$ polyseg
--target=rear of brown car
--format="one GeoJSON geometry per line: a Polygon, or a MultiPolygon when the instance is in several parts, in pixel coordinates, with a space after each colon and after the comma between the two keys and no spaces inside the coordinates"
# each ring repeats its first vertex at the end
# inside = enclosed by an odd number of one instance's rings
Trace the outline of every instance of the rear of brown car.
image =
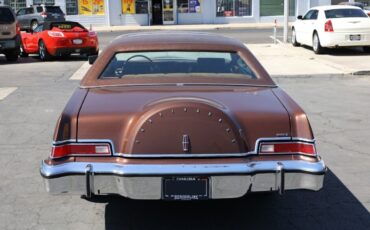
{"type": "MultiPolygon", "coordinates": [[[[316,191],[322,188],[326,166],[316,151],[315,142],[309,122],[304,112],[287,94],[274,84],[255,58],[244,46],[226,39],[198,33],[196,38],[180,34],[173,35],[177,41],[171,45],[156,47],[155,43],[165,38],[163,34],[154,34],[159,40],[151,40],[152,49],[169,49],[165,58],[160,54],[155,67],[147,69],[152,73],[159,69],[163,72],[169,64],[161,66],[159,62],[167,60],[185,49],[198,50],[201,54],[202,49],[215,50],[207,61],[213,60],[220,64],[219,59],[213,59],[218,55],[229,55],[243,58],[255,75],[249,73],[241,79],[233,75],[237,69],[247,65],[236,66],[231,73],[220,74],[215,73],[199,74],[200,68],[194,66],[190,69],[196,69],[195,77],[189,77],[189,68],[185,68],[188,75],[168,74],[158,74],[151,78],[144,74],[138,76],[121,78],[122,71],[122,63],[114,63],[113,73],[117,75],[103,80],[96,75],[104,76],[103,71],[111,68],[107,63],[115,59],[116,52],[114,44],[97,61],[86,76],[82,85],[71,98],[57,124],[52,151],[50,158],[42,162],[41,173],[45,179],[47,191],[53,194],[70,193],[84,193],[88,196],[113,193],[135,199],[197,200],[206,199],[237,198],[250,192],[277,191],[282,193],[286,190],[303,189],[316,191]],[[208,44],[200,48],[196,46],[204,40],[208,44]],[[172,54],[173,50],[182,50],[172,54]]],[[[131,54],[132,56],[152,60],[145,63],[152,66],[153,60],[146,56],[131,54]]],[[[133,48],[129,38],[123,40],[126,47],[133,48]]],[[[204,64],[204,59],[198,62],[184,61],[188,64],[204,64]]],[[[241,63],[242,59],[235,59],[232,63],[241,63]]],[[[123,63],[126,70],[129,65],[128,61],[123,63]]],[[[213,71],[220,67],[212,67],[213,71]]],[[[190,50],[186,55],[191,56],[190,50]]]]}
{"type": "Polygon", "coordinates": [[[20,30],[19,25],[16,19],[16,17],[13,11],[10,7],[4,6],[0,6],[0,52],[6,56],[7,61],[17,61],[20,51],[20,41],[21,43],[20,34],[20,30]]]}

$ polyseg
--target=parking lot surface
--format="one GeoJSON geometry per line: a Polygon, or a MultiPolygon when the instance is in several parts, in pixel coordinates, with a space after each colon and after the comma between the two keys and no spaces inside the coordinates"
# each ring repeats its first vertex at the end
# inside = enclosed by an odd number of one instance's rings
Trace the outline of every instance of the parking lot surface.
{"type": "Polygon", "coordinates": [[[114,196],[104,196],[88,201],[77,196],[51,196],[46,193],[39,172],[39,164],[49,153],[55,124],[64,106],[80,81],[70,79],[87,59],[76,57],[43,63],[34,57],[22,58],[18,63],[8,64],[0,56],[0,96],[2,91],[4,96],[0,98],[0,223],[0,229],[234,229],[370,229],[370,131],[370,76],[358,76],[342,74],[332,74],[275,76],[274,80],[292,96],[304,109],[308,114],[317,140],[317,147],[329,168],[323,189],[318,192],[299,191],[287,192],[281,196],[277,194],[251,194],[241,199],[192,202],[138,201],[114,196]]]}

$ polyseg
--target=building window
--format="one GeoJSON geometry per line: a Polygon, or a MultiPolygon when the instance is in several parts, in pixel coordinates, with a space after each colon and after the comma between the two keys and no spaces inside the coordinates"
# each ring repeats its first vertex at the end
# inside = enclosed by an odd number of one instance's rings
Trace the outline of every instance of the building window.
{"type": "Polygon", "coordinates": [[[26,0],[10,0],[6,2],[3,3],[10,6],[14,11],[18,11],[19,9],[27,7],[26,6],[26,0]]]}
{"type": "Polygon", "coordinates": [[[104,15],[104,0],[78,0],[78,11],[80,15],[104,15]]]}
{"type": "Polygon", "coordinates": [[[66,0],[66,14],[69,15],[78,15],[78,5],[77,0],[66,0]]]}
{"type": "Polygon", "coordinates": [[[135,11],[136,9],[136,14],[148,14],[148,0],[136,0],[135,11]]]}
{"type": "Polygon", "coordinates": [[[224,17],[243,16],[250,16],[252,11],[252,0],[217,0],[216,11],[216,15],[219,17],[224,17]]]}
{"type": "MultiPolygon", "coordinates": [[[[260,16],[275,16],[284,15],[284,0],[260,0],[260,16]]],[[[291,16],[295,16],[295,0],[290,0],[289,9],[289,15],[291,16]]]]}
{"type": "Polygon", "coordinates": [[[178,11],[180,13],[201,13],[201,0],[179,0],[177,1],[178,11]]]}
{"type": "Polygon", "coordinates": [[[123,14],[135,14],[135,0],[122,0],[122,10],[123,14]]]}
{"type": "Polygon", "coordinates": [[[55,0],[33,0],[33,5],[42,5],[40,4],[49,5],[55,5],[55,0]]]}

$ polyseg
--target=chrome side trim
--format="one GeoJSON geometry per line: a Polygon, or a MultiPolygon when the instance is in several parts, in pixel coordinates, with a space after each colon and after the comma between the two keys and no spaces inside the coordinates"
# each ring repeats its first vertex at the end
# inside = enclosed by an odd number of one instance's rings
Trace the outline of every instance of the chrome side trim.
{"type": "MultiPolygon", "coordinates": [[[[257,155],[259,151],[260,145],[263,142],[272,142],[277,141],[275,142],[290,141],[299,141],[303,143],[315,143],[314,138],[313,140],[295,137],[270,137],[266,138],[260,138],[256,140],[255,146],[253,151],[246,152],[242,153],[224,153],[194,154],[137,154],[117,153],[115,150],[113,141],[109,139],[74,139],[59,141],[54,141],[52,145],[58,145],[72,143],[109,143],[111,147],[113,157],[114,156],[128,158],[213,158],[220,157],[218,158],[227,157],[244,157],[252,155],[257,155]]],[[[306,155],[309,156],[313,155],[306,155]]],[[[293,153],[288,153],[291,154],[293,153]]]]}
{"type": "Polygon", "coordinates": [[[175,86],[179,87],[188,86],[223,86],[242,87],[262,87],[271,88],[275,88],[279,87],[276,85],[272,85],[254,84],[230,84],[210,83],[162,83],[158,84],[154,83],[150,84],[119,84],[105,85],[85,86],[78,86],[82,89],[106,88],[109,87],[135,87],[156,86],[175,86]]]}
{"type": "Polygon", "coordinates": [[[242,157],[250,155],[255,155],[255,153],[253,152],[247,152],[245,153],[223,153],[219,154],[215,153],[205,154],[132,154],[116,153],[115,156],[119,156],[127,158],[203,158],[220,157],[218,158],[227,157],[242,157]]]}

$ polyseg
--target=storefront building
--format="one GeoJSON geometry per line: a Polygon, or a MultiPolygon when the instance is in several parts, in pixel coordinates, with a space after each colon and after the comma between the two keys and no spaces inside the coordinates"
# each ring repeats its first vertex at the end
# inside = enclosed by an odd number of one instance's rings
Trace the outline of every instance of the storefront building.
{"type": "MultiPolygon", "coordinates": [[[[113,26],[118,25],[159,25],[182,24],[212,24],[272,22],[276,19],[281,22],[283,19],[283,6],[284,0],[0,0],[3,4],[12,6],[16,10],[26,6],[38,4],[59,5],[66,14],[68,20],[74,20],[86,25],[109,25],[113,26]]],[[[290,0],[290,19],[294,20],[295,16],[303,14],[311,7],[321,5],[337,4],[346,0],[290,0]]],[[[370,0],[355,1],[360,2],[370,6],[370,0]]],[[[355,0],[349,0],[351,3],[355,0]]]]}

